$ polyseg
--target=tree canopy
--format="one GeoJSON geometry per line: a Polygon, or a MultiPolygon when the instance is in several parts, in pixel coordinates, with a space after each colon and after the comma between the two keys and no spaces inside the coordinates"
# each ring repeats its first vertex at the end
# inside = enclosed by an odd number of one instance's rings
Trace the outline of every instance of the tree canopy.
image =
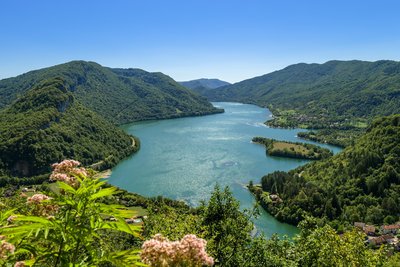
{"type": "Polygon", "coordinates": [[[100,169],[112,166],[122,159],[138,149],[138,143],[133,147],[133,137],[128,135],[111,123],[105,120],[95,113],[84,107],[67,89],[62,79],[55,78],[43,81],[23,95],[10,106],[0,111],[0,176],[31,176],[49,172],[51,164],[67,158],[74,158],[80,161],[85,165],[97,164],[100,169]]]}
{"type": "Polygon", "coordinates": [[[277,194],[281,197],[282,202],[277,204],[271,203],[264,205],[268,210],[280,220],[296,224],[307,215],[352,223],[358,221],[363,221],[368,223],[381,224],[385,221],[395,221],[399,219],[400,195],[400,115],[394,115],[375,120],[360,139],[353,145],[348,147],[338,154],[327,159],[307,164],[289,172],[276,172],[262,177],[262,190],[277,194]]]}
{"type": "Polygon", "coordinates": [[[63,78],[66,89],[83,105],[113,123],[120,124],[142,120],[171,118],[209,114],[223,111],[214,107],[207,100],[176,82],[171,78],[161,73],[150,73],[140,69],[116,69],[104,67],[94,62],[78,61],[74,61],[26,73],[13,78],[4,79],[0,81],[0,110],[10,104],[31,88],[44,80],[54,78],[63,78]]]}

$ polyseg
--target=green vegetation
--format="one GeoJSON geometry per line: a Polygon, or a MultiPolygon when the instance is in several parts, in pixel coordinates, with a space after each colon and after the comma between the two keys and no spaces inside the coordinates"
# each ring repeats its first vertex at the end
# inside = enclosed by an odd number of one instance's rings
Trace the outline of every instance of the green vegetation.
{"type": "MultiPolygon", "coordinates": [[[[0,184],[18,182],[22,183],[26,180],[14,180],[8,176],[17,176],[21,177],[34,176],[49,172],[52,163],[68,158],[75,158],[85,165],[96,164],[97,169],[109,168],[115,165],[118,161],[136,151],[140,144],[132,145],[132,137],[128,135],[111,123],[105,120],[79,103],[72,94],[65,87],[65,82],[60,79],[52,79],[43,81],[20,97],[11,105],[0,111],[0,178],[0,184]]],[[[34,182],[39,182],[42,178],[38,177],[34,182]]]]}
{"type": "Polygon", "coordinates": [[[202,78],[204,79],[198,79],[189,81],[179,82],[182,85],[200,94],[201,95],[206,91],[209,89],[213,89],[220,88],[220,87],[230,85],[230,83],[216,79],[206,79],[202,78]]]}
{"type": "MultiPolygon", "coordinates": [[[[0,259],[0,263],[23,262],[25,266],[96,266],[108,264],[115,266],[135,266],[140,263],[139,250],[131,245],[129,249],[121,249],[125,245],[115,244],[118,237],[124,237],[126,242],[131,238],[136,239],[140,236],[141,226],[126,223],[125,219],[134,216],[134,212],[121,205],[104,204],[101,200],[113,196],[118,189],[114,187],[103,187],[105,182],[87,177],[86,170],[76,167],[80,163],[73,161],[65,161],[57,165],[51,177],[57,181],[58,194],[48,194],[37,193],[25,199],[20,196],[15,196],[15,202],[0,208],[0,234],[8,240],[1,243],[6,242],[10,248],[9,255],[0,259]]],[[[6,197],[3,201],[10,201],[6,197]]]]}
{"type": "Polygon", "coordinates": [[[74,61],[44,69],[29,72],[14,78],[0,80],[0,185],[11,184],[29,184],[41,182],[45,179],[40,175],[49,171],[50,164],[66,158],[75,158],[85,165],[100,170],[112,167],[123,158],[138,150],[140,145],[139,140],[129,136],[114,126],[118,124],[140,120],[172,118],[210,114],[224,111],[215,108],[204,98],[197,95],[162,73],[151,73],[138,69],[114,69],[103,67],[93,62],[74,61]],[[32,178],[16,179],[15,177],[36,177],[32,178]]]}
{"type": "Polygon", "coordinates": [[[333,155],[331,151],[325,148],[322,148],[316,145],[296,142],[296,143],[284,141],[279,141],[272,139],[261,137],[253,137],[252,142],[258,143],[263,145],[266,147],[268,155],[274,156],[305,159],[317,160],[327,158],[333,155]]]}
{"type": "Polygon", "coordinates": [[[198,87],[202,87],[212,89],[218,88],[223,86],[230,85],[230,83],[217,79],[209,79],[201,78],[203,79],[198,79],[189,81],[179,82],[182,85],[188,88],[193,89],[197,88],[198,87]]]}
{"type": "MultiPolygon", "coordinates": [[[[279,220],[295,224],[304,219],[307,214],[330,221],[337,225],[360,221],[373,224],[380,224],[399,220],[400,194],[400,115],[387,116],[374,121],[365,134],[357,140],[355,144],[346,148],[340,153],[327,159],[305,165],[289,172],[275,172],[262,177],[262,190],[278,195],[282,201],[263,203],[264,207],[279,220]]],[[[262,193],[258,189],[257,197],[261,200],[262,193]]]]}
{"type": "Polygon", "coordinates": [[[387,254],[393,250],[389,247],[382,246],[379,250],[372,250],[365,245],[365,234],[352,229],[340,236],[330,225],[323,226],[315,219],[308,217],[299,225],[301,230],[300,234],[291,240],[285,237],[281,238],[275,235],[268,239],[263,236],[251,237],[251,230],[253,226],[250,219],[256,214],[256,210],[240,212],[238,201],[233,198],[232,194],[228,188],[221,190],[217,185],[209,201],[204,203],[200,208],[190,209],[182,207],[174,209],[159,202],[151,212],[144,224],[144,234],[147,239],[155,233],[160,233],[172,240],[178,240],[186,233],[190,232],[207,240],[207,253],[214,258],[215,266],[247,266],[251,267],[270,266],[394,266],[399,257],[398,253],[389,258],[387,254]]]}
{"type": "Polygon", "coordinates": [[[341,235],[329,226],[322,226],[317,220],[307,217],[300,225],[301,233],[292,240],[275,236],[268,239],[263,236],[252,237],[253,224],[250,219],[257,214],[257,210],[240,212],[238,202],[227,187],[223,191],[217,185],[209,201],[205,202],[198,208],[191,208],[181,202],[167,199],[161,197],[147,198],[121,190],[92,178],[90,172],[77,167],[78,162],[68,161],[56,165],[51,178],[58,180],[51,192],[46,184],[33,187],[34,192],[21,193],[21,190],[12,187],[1,188],[0,225],[0,232],[3,236],[0,263],[12,264],[23,261],[26,266],[133,266],[140,263],[139,252],[145,239],[152,239],[155,233],[159,233],[171,240],[178,240],[190,233],[207,240],[207,254],[214,258],[215,266],[349,266],[395,266],[400,254],[393,254],[389,246],[373,250],[364,244],[365,237],[362,232],[350,230],[341,235]],[[138,205],[149,211],[141,230],[138,225],[126,223],[125,219],[134,216],[133,210],[142,210],[138,205]],[[15,251],[6,250],[15,246],[15,251]]]}
{"type": "Polygon", "coordinates": [[[326,143],[337,146],[342,147],[346,147],[353,144],[356,139],[362,135],[365,131],[365,129],[354,128],[354,129],[345,130],[331,129],[321,129],[317,131],[299,132],[297,135],[298,137],[322,143],[326,143]]]}
{"type": "Polygon", "coordinates": [[[179,84],[169,77],[161,73],[151,73],[138,69],[114,69],[103,67],[93,62],[74,61],[64,64],[29,72],[13,78],[5,79],[0,81],[0,109],[12,103],[32,87],[44,80],[51,78],[62,78],[66,87],[81,104],[105,118],[111,122],[118,124],[142,120],[171,118],[209,114],[224,111],[215,108],[205,99],[179,84]]]}
{"type": "MultiPolygon", "coordinates": [[[[264,208],[280,220],[295,224],[300,223],[301,233],[292,240],[277,237],[251,236],[254,228],[251,218],[257,215],[257,209],[242,211],[229,189],[216,187],[209,201],[196,208],[189,207],[184,203],[159,197],[147,198],[120,190],[92,177],[93,173],[77,167],[77,162],[69,161],[73,166],[73,172],[53,172],[50,179],[58,181],[50,186],[45,183],[34,187],[36,191],[24,193],[9,184],[30,184],[47,180],[50,164],[65,158],[75,158],[97,169],[107,168],[138,149],[139,142],[121,131],[110,122],[121,123],[132,120],[206,114],[218,110],[203,108],[210,104],[196,106],[197,96],[185,90],[176,90],[176,84],[163,74],[152,74],[139,70],[107,69],[94,63],[72,62],[51,68],[28,73],[15,78],[0,81],[0,185],[8,185],[0,190],[0,233],[3,237],[0,264],[7,266],[23,261],[26,266],[129,266],[140,264],[139,252],[144,240],[160,233],[170,240],[178,240],[190,233],[207,240],[207,252],[215,260],[215,266],[396,266],[400,258],[388,245],[374,251],[365,245],[365,235],[348,226],[355,221],[379,224],[398,221],[400,212],[400,114],[376,120],[354,144],[342,137],[339,143],[349,147],[331,158],[323,151],[307,144],[283,142],[264,138],[254,139],[268,147],[268,153],[283,154],[295,157],[329,157],[288,172],[276,172],[262,177],[262,185],[250,187],[264,208]],[[129,224],[124,220],[133,217],[136,211],[143,217],[143,229],[137,223],[129,224]],[[9,177],[36,175],[34,179],[9,177]],[[106,121],[100,115],[106,116],[110,121],[106,121]]],[[[351,114],[326,106],[322,112],[320,103],[310,102],[301,109],[294,107],[280,108],[280,124],[290,127],[298,114],[304,118],[297,126],[321,128],[335,140],[339,140],[338,130],[350,130],[356,135],[374,115],[398,110],[398,91],[394,86],[400,68],[386,69],[394,62],[381,62],[368,71],[384,72],[382,79],[375,77],[381,91],[371,85],[365,93],[375,94],[372,103],[358,95],[367,108],[373,108],[370,115],[358,111],[351,114]]],[[[326,73],[317,79],[329,74],[330,68],[345,68],[340,62],[327,62],[326,73]]],[[[296,79],[312,79],[301,73],[290,80],[297,94],[296,79]]],[[[323,131],[302,136],[323,141],[323,131]]],[[[318,92],[319,82],[314,80],[314,89],[305,94],[318,92]]],[[[353,83],[349,82],[346,88],[354,89],[353,83]]],[[[53,167],[65,170],[61,163],[53,167]]],[[[302,102],[293,100],[293,106],[302,102]]]]}
{"type": "MultiPolygon", "coordinates": [[[[330,61],[323,64],[295,64],[275,72],[243,81],[217,90],[207,90],[202,94],[212,101],[234,101],[255,104],[269,108],[274,115],[274,119],[267,122],[270,126],[279,127],[299,127],[313,129],[333,129],[342,130],[362,128],[376,116],[384,116],[397,113],[400,109],[400,63],[393,61],[379,61],[375,62],[355,61],[330,61]]],[[[341,144],[347,144],[352,141],[346,141],[341,144]]],[[[331,141],[330,137],[327,141],[331,141]]]]}

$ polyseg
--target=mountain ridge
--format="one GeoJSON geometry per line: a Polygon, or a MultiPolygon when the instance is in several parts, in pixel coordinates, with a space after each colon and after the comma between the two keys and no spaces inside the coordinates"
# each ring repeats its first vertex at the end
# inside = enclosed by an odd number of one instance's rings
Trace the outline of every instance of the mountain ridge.
{"type": "Polygon", "coordinates": [[[82,104],[109,120],[117,124],[121,124],[141,120],[161,119],[210,114],[222,111],[213,107],[205,98],[201,97],[180,85],[168,76],[161,73],[152,73],[137,69],[121,69],[104,67],[94,62],[78,61],[73,61],[66,63],[25,73],[16,77],[0,80],[0,109],[12,103],[17,97],[42,80],[59,77],[65,80],[66,86],[82,104]]]}
{"type": "Polygon", "coordinates": [[[314,128],[336,127],[335,123],[341,126],[350,126],[346,119],[353,118],[363,121],[370,120],[375,116],[383,116],[393,114],[400,110],[400,62],[385,60],[373,62],[356,60],[348,61],[332,60],[322,64],[312,63],[313,64],[300,63],[288,66],[283,69],[213,90],[205,90],[202,94],[212,101],[230,101],[250,103],[265,107],[269,107],[276,117],[286,116],[284,121],[278,121],[274,126],[314,128]],[[294,114],[284,114],[285,111],[293,111],[294,114]]]}
{"type": "Polygon", "coordinates": [[[193,89],[200,87],[203,87],[209,89],[215,89],[223,86],[230,85],[231,83],[214,78],[199,78],[201,79],[197,79],[188,81],[180,81],[179,83],[184,86],[188,88],[193,89]]]}

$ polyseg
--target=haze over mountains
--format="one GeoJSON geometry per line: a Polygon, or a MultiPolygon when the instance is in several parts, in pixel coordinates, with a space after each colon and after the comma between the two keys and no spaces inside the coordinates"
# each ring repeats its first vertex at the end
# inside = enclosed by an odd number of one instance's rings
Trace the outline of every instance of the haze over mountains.
{"type": "Polygon", "coordinates": [[[219,88],[223,86],[230,85],[230,83],[217,79],[212,79],[200,78],[202,79],[198,79],[189,81],[178,82],[182,85],[195,91],[200,94],[202,94],[209,89],[214,89],[219,88]]]}
{"type": "Polygon", "coordinates": [[[228,82],[217,79],[212,79],[200,78],[202,79],[198,79],[189,81],[186,81],[178,82],[182,85],[188,88],[193,89],[200,87],[202,87],[210,89],[214,89],[222,86],[229,85],[231,84],[228,82]]]}

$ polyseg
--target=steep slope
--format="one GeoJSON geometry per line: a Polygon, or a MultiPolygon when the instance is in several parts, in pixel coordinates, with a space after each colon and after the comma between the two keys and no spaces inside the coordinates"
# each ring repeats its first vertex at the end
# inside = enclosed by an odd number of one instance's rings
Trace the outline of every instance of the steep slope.
{"type": "Polygon", "coordinates": [[[217,90],[208,90],[202,94],[212,101],[236,101],[256,104],[262,106],[268,106],[276,116],[285,118],[282,120],[276,120],[270,123],[276,126],[300,126],[308,128],[344,128],[358,122],[364,122],[376,116],[400,113],[400,62],[388,61],[367,62],[363,61],[330,61],[323,64],[298,64],[289,66],[284,69],[227,86],[222,87],[217,90]]]}
{"type": "Polygon", "coordinates": [[[399,220],[400,206],[400,114],[375,120],[365,134],[353,146],[349,146],[340,153],[328,159],[308,164],[288,173],[282,172],[276,172],[262,177],[262,187],[264,191],[276,193],[282,198],[283,202],[278,204],[264,203],[265,207],[280,220],[296,223],[308,214],[318,217],[325,217],[331,220],[335,220],[351,222],[361,221],[369,223],[392,223],[399,220]]]}
{"type": "Polygon", "coordinates": [[[87,165],[102,161],[98,167],[102,168],[111,166],[121,159],[127,156],[136,150],[132,145],[132,137],[126,134],[111,123],[105,120],[79,103],[65,87],[63,80],[55,78],[43,81],[33,88],[29,90],[10,106],[0,111],[0,176],[31,176],[41,174],[50,170],[50,165],[66,158],[72,158],[78,160],[87,165]]]}
{"type": "Polygon", "coordinates": [[[207,88],[209,89],[213,89],[224,86],[229,85],[230,85],[230,83],[217,79],[211,79],[201,78],[203,79],[199,79],[188,81],[186,81],[178,82],[182,85],[186,87],[191,89],[195,89],[199,87],[207,88]]]}
{"type": "Polygon", "coordinates": [[[136,69],[114,69],[103,67],[93,62],[73,61],[63,64],[30,72],[13,78],[5,79],[0,81],[0,109],[12,103],[17,97],[39,82],[48,78],[61,77],[65,82],[66,88],[73,93],[74,97],[86,107],[117,124],[140,120],[157,119],[209,114],[222,111],[213,107],[208,101],[180,85],[169,77],[161,73],[151,73],[136,69]]]}

